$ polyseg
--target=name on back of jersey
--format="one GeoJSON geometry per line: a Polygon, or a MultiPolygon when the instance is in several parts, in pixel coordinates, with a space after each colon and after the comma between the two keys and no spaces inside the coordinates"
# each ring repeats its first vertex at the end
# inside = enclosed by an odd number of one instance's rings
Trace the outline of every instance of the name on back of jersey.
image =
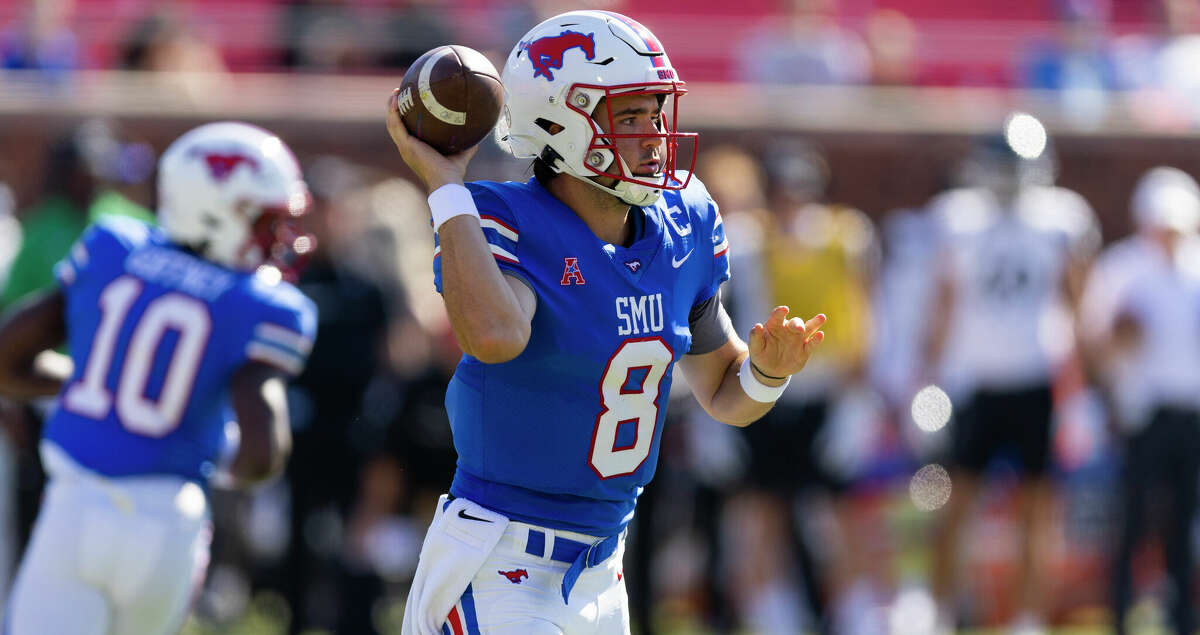
{"type": "Polygon", "coordinates": [[[202,299],[213,301],[234,285],[236,278],[231,272],[172,250],[158,247],[151,247],[133,251],[125,261],[127,271],[146,281],[173,288],[202,299]]]}
{"type": "Polygon", "coordinates": [[[616,315],[618,320],[617,331],[618,336],[638,335],[663,331],[665,321],[661,292],[650,295],[616,297],[615,303],[616,315]]]}

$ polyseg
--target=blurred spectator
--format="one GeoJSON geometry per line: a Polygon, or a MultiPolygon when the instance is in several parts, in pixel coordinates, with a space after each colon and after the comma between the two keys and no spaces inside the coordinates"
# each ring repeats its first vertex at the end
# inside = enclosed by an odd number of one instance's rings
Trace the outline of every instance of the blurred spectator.
{"type": "Polygon", "coordinates": [[[368,26],[354,11],[354,7],[345,0],[302,0],[288,3],[285,8],[282,23],[285,46],[282,61],[285,67],[313,71],[333,72],[365,69],[374,62],[369,44],[371,38],[363,38],[368,26]]]}
{"type": "Polygon", "coordinates": [[[920,341],[923,335],[926,310],[933,300],[940,227],[933,214],[929,214],[925,208],[893,210],[884,217],[881,226],[884,257],[875,289],[873,304],[876,320],[888,325],[888,336],[877,338],[872,350],[872,381],[879,387],[891,406],[905,419],[915,389],[914,380],[921,372],[921,352],[920,341]]]}
{"type": "Polygon", "coordinates": [[[866,34],[867,44],[871,58],[871,82],[876,85],[887,86],[906,86],[918,83],[918,34],[912,21],[903,13],[894,9],[876,9],[867,16],[866,34]]]}
{"type": "MultiPolygon", "coordinates": [[[[432,235],[424,193],[413,182],[400,178],[390,178],[351,195],[347,202],[363,211],[361,232],[356,241],[358,247],[344,255],[344,264],[374,281],[384,292],[390,316],[387,351],[390,371],[401,380],[424,374],[436,349],[432,336],[450,328],[444,304],[433,286],[429,266],[433,259],[432,235]]],[[[311,165],[313,172],[334,167],[318,160],[311,165]]]]}
{"type": "MultiPolygon", "coordinates": [[[[738,580],[728,574],[736,570],[742,554],[735,547],[731,553],[729,540],[738,533],[728,531],[730,518],[741,520],[726,504],[745,477],[748,449],[737,429],[712,419],[690,396],[685,377],[677,375],[671,391],[667,427],[664,431],[663,454],[656,479],[639,500],[640,513],[636,516],[632,567],[640,567],[638,574],[630,573],[630,604],[636,631],[653,634],[656,619],[662,620],[667,607],[685,603],[694,610],[691,618],[723,633],[735,627],[738,580]]],[[[714,200],[720,202],[722,220],[731,244],[738,246],[730,251],[730,267],[741,272],[746,263],[758,263],[766,208],[766,178],[759,159],[739,146],[725,145],[711,148],[699,154],[696,169],[714,200]]],[[[747,294],[757,294],[762,279],[744,275],[738,282],[747,294]]],[[[732,288],[727,284],[722,292],[725,303],[730,303],[732,288]]]]}
{"type": "MultiPolygon", "coordinates": [[[[27,428],[24,424],[26,416],[22,405],[0,398],[0,428],[8,434],[0,434],[0,595],[7,598],[8,584],[14,574],[19,553],[16,534],[16,488],[12,486],[15,480],[15,464],[14,447],[27,447],[29,440],[22,438],[27,428]]],[[[11,189],[0,181],[0,287],[3,285],[21,242],[21,227],[14,214],[15,201],[11,189]]],[[[0,611],[2,613],[5,601],[0,599],[0,611]]]]}
{"type": "Polygon", "coordinates": [[[218,49],[196,36],[185,21],[170,10],[156,10],[135,23],[123,47],[120,65],[122,69],[162,72],[217,73],[227,71],[218,49]]]}
{"type": "Polygon", "coordinates": [[[225,91],[227,69],[220,51],[216,46],[195,34],[194,24],[181,17],[169,8],[153,8],[148,15],[135,23],[125,42],[120,55],[120,67],[125,70],[155,72],[153,79],[163,90],[184,95],[195,101],[225,91]]]}
{"type": "Polygon", "coordinates": [[[1113,46],[1122,87],[1130,91],[1132,114],[1145,125],[1160,129],[1190,128],[1200,123],[1200,76],[1194,71],[1200,64],[1200,34],[1195,33],[1200,15],[1200,3],[1195,0],[1159,0],[1143,5],[1157,13],[1150,22],[1158,26],[1157,32],[1131,34],[1118,39],[1113,46]]]}
{"type": "Polygon", "coordinates": [[[506,59],[514,44],[520,41],[529,26],[561,12],[583,7],[575,6],[548,13],[540,11],[536,5],[546,3],[533,0],[503,0],[489,3],[487,17],[472,21],[465,21],[460,26],[460,36],[464,42],[474,42],[476,47],[490,59],[499,61],[497,68],[506,59]]]}
{"type": "Polygon", "coordinates": [[[69,19],[74,8],[74,0],[32,0],[28,3],[26,18],[0,33],[0,67],[8,69],[27,69],[40,70],[52,75],[76,69],[79,64],[79,45],[76,37],[68,24],[69,19]]]}
{"type": "Polygon", "coordinates": [[[345,521],[358,495],[365,459],[376,451],[384,423],[375,419],[365,399],[369,386],[385,368],[388,315],[384,292],[377,284],[345,265],[345,255],[356,248],[361,229],[360,218],[346,203],[348,192],[321,179],[326,175],[314,174],[310,181],[313,204],[311,228],[318,245],[297,286],[316,303],[319,313],[317,339],[304,372],[290,385],[289,396],[295,446],[287,470],[291,509],[291,544],[273,583],[283,589],[294,614],[290,632],[299,633],[310,628],[334,629],[338,632],[371,633],[370,610],[359,610],[379,596],[379,590],[369,593],[346,583],[350,575],[343,559],[346,547],[345,521]]]}
{"type": "Polygon", "coordinates": [[[53,284],[52,267],[64,255],[89,222],[104,214],[127,215],[153,223],[154,215],[117,191],[118,184],[145,182],[153,168],[154,158],[147,145],[123,143],[113,125],[100,120],[89,120],[56,142],[49,150],[41,196],[32,208],[21,213],[23,239],[0,296],[0,306],[8,306],[30,292],[47,288],[53,284]]]}
{"type": "MultiPolygon", "coordinates": [[[[373,380],[364,398],[364,419],[373,422],[371,436],[365,447],[360,488],[347,517],[344,556],[348,600],[343,609],[364,619],[381,614],[386,606],[402,603],[403,593],[415,573],[416,559],[434,505],[452,474],[457,458],[444,405],[446,388],[461,356],[445,315],[443,304],[430,283],[428,263],[432,261],[432,231],[423,194],[409,181],[390,179],[350,196],[348,202],[365,214],[353,248],[343,261],[377,283],[384,292],[390,312],[385,353],[389,367],[373,380]]],[[[323,159],[313,163],[312,172],[340,172],[323,159]]],[[[342,621],[345,632],[367,632],[365,624],[342,621]]]]}
{"type": "Polygon", "coordinates": [[[0,289],[5,285],[10,268],[20,247],[21,241],[21,226],[15,215],[15,200],[12,190],[7,184],[0,182],[0,289]]]}
{"type": "Polygon", "coordinates": [[[858,35],[839,26],[837,22],[837,0],[780,0],[780,15],[769,16],[739,47],[741,66],[738,80],[769,84],[857,84],[866,82],[870,77],[871,69],[870,52],[858,35]]]}
{"type": "Polygon", "coordinates": [[[384,67],[399,68],[406,68],[427,51],[438,46],[456,41],[457,33],[447,15],[449,5],[433,0],[393,0],[394,8],[384,28],[384,38],[385,44],[379,59],[379,64],[384,67]]]}
{"type": "Polygon", "coordinates": [[[865,632],[864,615],[851,615],[846,602],[874,603],[871,590],[855,588],[861,568],[850,545],[856,542],[844,495],[861,471],[875,436],[871,428],[881,420],[881,405],[862,379],[870,336],[868,287],[877,256],[877,245],[871,221],[857,209],[823,202],[830,174],[825,158],[810,144],[788,140],[767,146],[770,214],[759,216],[761,248],[746,240],[741,271],[761,271],[729,286],[731,314],[740,333],[751,327],[744,320],[780,304],[790,307],[792,314],[808,318],[820,309],[830,316],[823,348],[808,361],[806,381],[791,386],[769,414],[753,425],[737,431],[750,446],[749,489],[738,492],[728,506],[743,523],[730,550],[744,555],[733,564],[738,606],[747,625],[764,632],[799,633],[806,618],[814,631],[865,632]],[[791,514],[792,505],[801,505],[802,515],[791,514]]]}
{"type": "Polygon", "coordinates": [[[1062,91],[1059,98],[1066,115],[1077,122],[1091,126],[1099,125],[1106,112],[1109,98],[1107,92],[1120,88],[1117,71],[1106,29],[1106,4],[1104,0],[1062,0],[1057,3],[1058,19],[1055,25],[1054,40],[1036,42],[1022,63],[1021,73],[1024,85],[1030,88],[1062,91]]]}
{"type": "Polygon", "coordinates": [[[1101,0],[1062,0],[1058,4],[1058,20],[1055,24],[1054,40],[1035,42],[1024,63],[1023,74],[1025,85],[1032,88],[1051,90],[1089,89],[1094,90],[1113,90],[1119,87],[1115,64],[1111,57],[1106,27],[1105,3],[1101,0]]]}
{"type": "MultiPolygon", "coordinates": [[[[940,610],[939,632],[953,632],[956,622],[974,621],[959,611],[961,586],[957,577],[960,540],[972,533],[964,531],[988,469],[996,460],[1004,460],[1015,475],[1014,497],[1020,518],[1016,615],[1007,616],[1017,634],[1044,633],[1049,587],[1046,531],[1049,526],[1051,439],[1053,408],[1052,384],[1057,371],[1072,352],[1078,291],[1089,258],[1099,242],[1098,224],[1088,203],[1073,191],[1053,186],[1054,168],[1049,140],[1041,123],[1028,114],[1016,113],[1005,122],[1003,133],[982,138],[976,144],[963,170],[969,187],[943,192],[931,203],[945,234],[937,266],[937,286],[925,337],[921,379],[936,379],[955,403],[951,455],[952,492],[934,542],[933,591],[940,610]]],[[[991,601],[1008,607],[1001,597],[991,601]]]]}
{"type": "Polygon", "coordinates": [[[1113,408],[1110,414],[1125,448],[1120,498],[1120,530],[1113,562],[1113,608],[1115,632],[1128,633],[1126,619],[1134,597],[1132,562],[1146,526],[1164,526],[1165,561],[1171,584],[1165,600],[1173,633],[1192,634],[1195,628],[1193,601],[1193,527],[1200,476],[1200,235],[1200,188],[1188,174],[1174,168],[1158,167],[1147,172],[1138,183],[1130,204],[1138,234],[1107,247],[1092,270],[1083,299],[1084,335],[1095,352],[1094,361],[1113,408]],[[1165,523],[1147,521],[1165,516],[1165,523]]]}
{"type": "MultiPolygon", "coordinates": [[[[416,283],[408,277],[427,266],[426,251],[432,260],[432,250],[420,249],[413,253],[409,249],[416,236],[424,234],[423,220],[406,218],[411,214],[425,210],[427,205],[422,197],[412,197],[402,181],[388,181],[368,188],[369,171],[365,168],[340,157],[329,155],[316,158],[308,167],[309,181],[324,199],[332,201],[345,210],[341,215],[353,219],[353,229],[345,230],[353,239],[356,248],[343,250],[338,259],[342,266],[371,281],[383,294],[388,314],[393,322],[414,320],[414,300],[409,287],[416,283]]],[[[421,353],[424,348],[417,348],[411,352],[415,360],[391,360],[393,370],[399,371],[414,364],[423,368],[429,355],[421,353]]],[[[416,339],[425,342],[424,334],[409,333],[416,339]]]]}

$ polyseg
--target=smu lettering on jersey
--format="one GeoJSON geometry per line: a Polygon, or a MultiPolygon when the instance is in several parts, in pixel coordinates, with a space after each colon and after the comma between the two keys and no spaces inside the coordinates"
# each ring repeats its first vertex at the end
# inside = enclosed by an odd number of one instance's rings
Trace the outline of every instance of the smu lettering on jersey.
{"type": "MultiPolygon", "coordinates": [[[[485,364],[464,355],[448,388],[446,402],[459,459],[451,491],[519,521],[598,535],[614,535],[628,524],[641,489],[654,475],[673,364],[690,350],[689,315],[693,306],[712,297],[729,276],[728,245],[717,207],[697,178],[683,191],[665,191],[657,204],[638,210],[640,233],[629,248],[603,243],[576,214],[536,182],[468,184],[481,215],[483,232],[501,270],[524,281],[538,296],[530,339],[522,354],[507,363],[485,364]]],[[[434,255],[435,286],[442,291],[440,255],[434,255]]]]}
{"type": "Polygon", "coordinates": [[[46,426],[44,437],[58,445],[83,466],[109,476],[171,474],[204,483],[212,473],[225,442],[224,423],[234,418],[228,394],[229,379],[238,368],[251,360],[272,365],[293,376],[301,371],[312,346],[316,327],[316,306],[290,283],[269,281],[263,276],[226,269],[188,253],[171,244],[161,230],[129,218],[107,218],[92,226],[54,270],[65,297],[69,351],[75,371],[59,396],[58,408],[46,426]]]}

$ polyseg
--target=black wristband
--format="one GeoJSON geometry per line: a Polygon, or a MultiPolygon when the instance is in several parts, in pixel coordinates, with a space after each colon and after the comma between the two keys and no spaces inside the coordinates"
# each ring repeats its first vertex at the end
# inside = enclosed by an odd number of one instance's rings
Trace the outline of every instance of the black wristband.
{"type": "Polygon", "coordinates": [[[750,364],[752,368],[765,378],[778,381],[782,381],[787,379],[787,376],[781,377],[773,376],[765,373],[750,360],[750,364]]]}

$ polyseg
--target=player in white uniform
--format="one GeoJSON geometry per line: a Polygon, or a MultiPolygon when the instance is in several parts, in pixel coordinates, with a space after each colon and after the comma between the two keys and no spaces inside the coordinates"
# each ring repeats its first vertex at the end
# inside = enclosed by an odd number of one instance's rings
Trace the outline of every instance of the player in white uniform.
{"type": "Polygon", "coordinates": [[[1114,427],[1120,433],[1125,450],[1120,498],[1121,528],[1113,565],[1113,613],[1116,633],[1126,633],[1125,619],[1133,597],[1131,561],[1146,524],[1148,504],[1159,487],[1169,493],[1164,540],[1167,569],[1174,586],[1167,599],[1170,621],[1176,633],[1194,633],[1192,528],[1197,501],[1197,483],[1200,478],[1200,237],[1200,188],[1190,176],[1176,168],[1156,167],[1140,178],[1130,205],[1137,233],[1108,247],[1097,260],[1089,276],[1081,304],[1083,333],[1095,372],[1107,393],[1114,427]]]}
{"type": "Polygon", "coordinates": [[[0,326],[0,392],[18,399],[60,395],[42,434],[41,451],[49,479],[37,522],[13,589],[3,632],[14,635],[157,635],[178,632],[207,566],[211,533],[206,488],[218,473],[237,485],[266,479],[281,468],[290,446],[284,382],[302,369],[316,329],[314,303],[282,279],[297,252],[312,246],[294,225],[308,207],[307,190],[293,155],[277,136],[246,124],[227,122],[204,125],[177,139],[164,154],[159,169],[159,228],[125,217],[102,221],[90,227],[54,270],[58,287],[16,308],[0,326]],[[240,443],[229,465],[221,465],[233,449],[228,441],[235,417],[240,443]],[[52,351],[66,342],[70,357],[52,351]]]}
{"type": "Polygon", "coordinates": [[[981,140],[967,165],[978,187],[951,190],[937,196],[931,204],[943,227],[943,247],[938,266],[937,301],[926,340],[925,379],[934,379],[947,390],[956,406],[952,431],[952,492],[936,548],[932,586],[945,622],[953,622],[956,562],[960,535],[984,470],[994,458],[1016,459],[1014,466],[1020,476],[1016,492],[1022,532],[1017,623],[1035,633],[1040,626],[1044,588],[1038,568],[1044,560],[1037,552],[1045,525],[1052,410],[1051,384],[1058,366],[1073,351],[1073,308],[1087,260],[1098,244],[1098,226],[1090,206],[1075,192],[1048,185],[1049,161],[1044,127],[1033,117],[1018,113],[1009,118],[1002,134],[981,140]]]}

